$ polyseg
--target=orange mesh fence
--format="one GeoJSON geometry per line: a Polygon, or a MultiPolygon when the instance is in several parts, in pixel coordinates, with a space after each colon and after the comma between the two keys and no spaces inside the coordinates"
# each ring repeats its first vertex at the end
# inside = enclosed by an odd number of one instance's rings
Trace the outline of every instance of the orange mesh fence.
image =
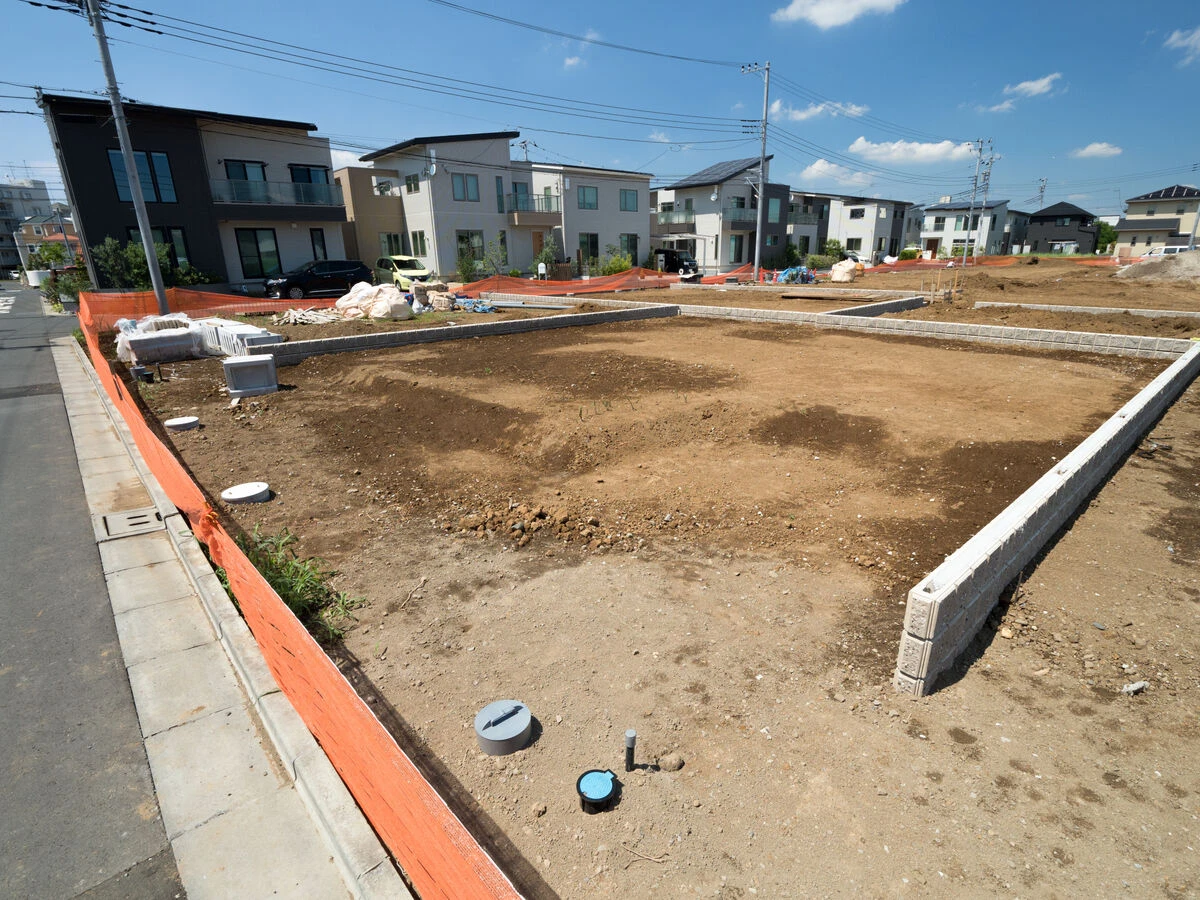
{"type": "Polygon", "coordinates": [[[1110,256],[1103,256],[1091,258],[1080,258],[1072,260],[1078,265],[1100,267],[1115,267],[1122,264],[1117,258],[1110,256]]]}
{"type": "MultiPolygon", "coordinates": [[[[117,318],[146,314],[146,297],[153,303],[153,294],[117,295],[82,294],[80,315],[88,351],[104,389],[125,420],[143,457],[173,503],[186,515],[198,539],[207,545],[212,560],[227,572],[231,589],[275,679],[318,741],[372,825],[422,898],[518,898],[516,890],[405,754],[320,647],[247,558],[223,526],[203,492],[171,450],[149,427],[117,368],[102,353],[94,323],[110,316],[117,318]]],[[[211,300],[214,295],[181,291],[211,300]]]]}
{"type": "MultiPolygon", "coordinates": [[[[951,259],[928,259],[899,260],[894,263],[877,265],[871,268],[870,272],[883,273],[890,271],[901,271],[909,269],[934,269],[947,268],[952,261],[955,267],[959,267],[963,265],[961,254],[951,259]]],[[[996,267],[1001,267],[1014,265],[1019,261],[1019,257],[1009,256],[981,256],[977,258],[969,257],[966,262],[968,266],[976,265],[996,267]]]]}
{"type": "MultiPolygon", "coordinates": [[[[271,300],[197,291],[180,288],[169,288],[166,292],[169,311],[186,313],[193,318],[212,316],[247,315],[279,312],[293,307],[314,308],[331,308],[337,299],[271,300]]],[[[160,313],[154,292],[136,292],[119,294],[100,294],[90,293],[81,295],[79,317],[82,329],[92,328],[96,333],[112,330],[120,318],[136,319],[160,313]]]]}
{"type": "Polygon", "coordinates": [[[747,264],[726,273],[702,277],[701,282],[705,284],[724,284],[728,278],[735,277],[739,282],[752,280],[753,272],[753,265],[747,264]]]}
{"type": "Polygon", "coordinates": [[[461,292],[476,297],[482,292],[524,294],[534,296],[561,296],[565,294],[585,294],[649,288],[664,288],[679,280],[678,276],[644,268],[635,267],[615,275],[591,277],[587,280],[555,281],[541,281],[501,275],[495,275],[463,286],[461,292]]]}

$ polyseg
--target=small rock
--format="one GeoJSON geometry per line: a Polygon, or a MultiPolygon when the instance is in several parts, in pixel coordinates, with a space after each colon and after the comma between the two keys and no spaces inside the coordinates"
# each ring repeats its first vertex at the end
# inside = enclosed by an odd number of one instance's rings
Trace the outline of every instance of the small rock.
{"type": "Polygon", "coordinates": [[[548,808],[546,803],[542,802],[532,804],[530,811],[532,818],[539,818],[545,815],[548,808]]]}
{"type": "Polygon", "coordinates": [[[1131,696],[1139,694],[1146,690],[1149,686],[1149,682],[1143,680],[1134,683],[1126,684],[1122,689],[1123,694],[1131,696]]]}
{"type": "Polygon", "coordinates": [[[660,758],[658,764],[660,769],[664,771],[673,772],[681,770],[684,765],[684,758],[677,752],[673,752],[667,754],[660,758]]]}
{"type": "Polygon", "coordinates": [[[1094,622],[1093,627],[1097,629],[1102,631],[1106,630],[1106,626],[1103,624],[1098,622],[1094,622]]]}
{"type": "Polygon", "coordinates": [[[1040,669],[1033,672],[1033,675],[1037,677],[1048,675],[1050,671],[1049,667],[1044,667],[1040,669]]]}
{"type": "Polygon", "coordinates": [[[1000,632],[1000,636],[1005,639],[1012,639],[1014,635],[1013,631],[1007,627],[1003,627],[1000,632]]]}

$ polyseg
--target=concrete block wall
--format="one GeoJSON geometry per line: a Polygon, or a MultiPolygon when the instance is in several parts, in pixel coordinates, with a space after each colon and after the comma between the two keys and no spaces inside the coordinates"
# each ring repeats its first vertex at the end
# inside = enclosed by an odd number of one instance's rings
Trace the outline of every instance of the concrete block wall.
{"type": "Polygon", "coordinates": [[[974,303],[975,309],[992,308],[1009,308],[1066,313],[1101,315],[1120,315],[1124,314],[1152,318],[1164,317],[1191,318],[1200,318],[1200,312],[1158,309],[1120,308],[1017,303],[1013,302],[999,302],[979,301],[974,303]]]}
{"type": "Polygon", "coordinates": [[[344,352],[378,349],[493,335],[520,333],[613,322],[673,317],[679,314],[678,306],[631,304],[632,308],[601,312],[557,315],[534,318],[484,322],[462,325],[407,330],[289,342],[281,344],[246,347],[247,355],[272,355],[277,366],[294,365],[312,356],[344,352]]]}
{"type": "Polygon", "coordinates": [[[920,308],[928,304],[922,296],[909,296],[867,304],[863,304],[838,310],[822,313],[824,315],[837,315],[867,317],[873,317],[888,313],[920,308]]]}
{"type": "Polygon", "coordinates": [[[941,674],[950,668],[982,627],[1005,586],[1012,582],[1200,372],[1200,345],[1191,344],[1186,353],[996,517],[910,591],[894,682],[899,691],[919,695],[931,692],[941,674]]]}

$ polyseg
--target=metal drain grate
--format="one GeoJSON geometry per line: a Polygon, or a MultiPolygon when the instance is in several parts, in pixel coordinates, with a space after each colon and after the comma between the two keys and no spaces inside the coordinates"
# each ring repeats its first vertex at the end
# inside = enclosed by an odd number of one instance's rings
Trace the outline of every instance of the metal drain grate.
{"type": "Polygon", "coordinates": [[[105,536],[110,538],[127,536],[151,532],[165,528],[161,516],[154,507],[140,509],[108,514],[101,517],[105,536]]]}

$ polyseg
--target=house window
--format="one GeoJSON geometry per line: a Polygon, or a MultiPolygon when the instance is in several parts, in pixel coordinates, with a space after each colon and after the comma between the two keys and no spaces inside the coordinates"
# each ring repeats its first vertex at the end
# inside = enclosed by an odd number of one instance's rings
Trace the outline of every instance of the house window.
{"type": "Polygon", "coordinates": [[[323,167],[304,165],[288,164],[291,175],[291,181],[295,183],[318,184],[329,184],[328,169],[323,167]]]}
{"type": "Polygon", "coordinates": [[[1154,216],[1156,213],[1156,207],[1149,207],[1145,212],[1145,216],[1154,216]]]}
{"type": "Polygon", "coordinates": [[[629,256],[635,266],[639,264],[639,257],[638,252],[639,248],[638,235],[635,233],[624,233],[619,235],[619,243],[621,253],[629,256]]]}
{"type": "Polygon", "coordinates": [[[887,207],[879,207],[879,213],[878,217],[881,219],[887,219],[887,207]]]}
{"type": "Polygon", "coordinates": [[[404,181],[405,183],[405,190],[407,194],[411,194],[418,193],[420,188],[420,176],[416,174],[405,175],[404,181]]]}
{"type": "Polygon", "coordinates": [[[1064,227],[1070,225],[1070,217],[1065,216],[1063,217],[1057,217],[1054,224],[1058,227],[1064,227]]]}
{"type": "MultiPolygon", "coordinates": [[[[176,194],[167,153],[134,151],[135,162],[144,199],[148,202],[176,203],[176,194]]],[[[132,193],[128,180],[123,156],[119,150],[108,150],[109,159],[119,200],[132,202],[132,193]]]]}
{"type": "Polygon", "coordinates": [[[460,201],[479,202],[479,195],[478,177],[476,174],[452,173],[452,182],[453,200],[460,201]]]}
{"type": "Polygon", "coordinates": [[[729,251],[729,262],[734,264],[742,262],[744,240],[744,236],[740,234],[735,234],[730,236],[729,251]]]}
{"type": "Polygon", "coordinates": [[[419,230],[411,232],[411,241],[413,254],[417,256],[427,256],[426,236],[423,230],[419,230]]]}
{"type": "Polygon", "coordinates": [[[746,201],[745,197],[736,196],[730,198],[730,208],[737,209],[742,209],[746,208],[746,201]]]}
{"type": "Polygon", "coordinates": [[[768,198],[767,220],[769,224],[777,224],[780,222],[781,202],[780,198],[768,198]]]}
{"type": "Polygon", "coordinates": [[[310,237],[314,260],[324,260],[328,259],[323,228],[310,228],[310,237]]]}
{"type": "Polygon", "coordinates": [[[43,233],[41,226],[35,225],[33,228],[34,234],[40,237],[43,233]]]}
{"type": "Polygon", "coordinates": [[[963,215],[959,215],[955,217],[955,223],[954,230],[958,231],[963,230],[967,227],[967,216],[963,215]]]}
{"type": "Polygon", "coordinates": [[[458,255],[461,256],[468,252],[473,260],[483,260],[485,252],[483,232],[479,230],[461,230],[456,232],[458,255]]]}
{"type": "Polygon", "coordinates": [[[1185,206],[1181,205],[1176,208],[1175,215],[1184,215],[1186,210],[1185,206]]]}
{"type": "Polygon", "coordinates": [[[862,238],[847,238],[845,245],[845,249],[848,251],[861,251],[862,247],[862,238]]]}
{"type": "Polygon", "coordinates": [[[244,278],[259,278],[279,274],[282,270],[275,232],[273,228],[234,229],[244,278]]]}
{"type": "Polygon", "coordinates": [[[849,210],[849,219],[861,219],[865,218],[865,208],[853,208],[849,210]]]}
{"type": "Polygon", "coordinates": [[[1137,236],[1133,235],[1130,240],[1130,244],[1131,246],[1135,246],[1137,242],[1137,236]]]}
{"type": "Polygon", "coordinates": [[[801,256],[806,256],[809,254],[810,250],[811,237],[808,235],[802,235],[798,237],[798,249],[801,256]]]}
{"type": "Polygon", "coordinates": [[[598,260],[599,256],[599,237],[597,233],[579,233],[579,249],[582,257],[585,263],[591,260],[598,260]]]}
{"type": "Polygon", "coordinates": [[[885,238],[879,237],[876,241],[875,251],[883,252],[885,245],[885,238]]]}
{"type": "Polygon", "coordinates": [[[765,242],[767,247],[771,247],[778,246],[779,242],[779,235],[768,235],[765,242]]]}
{"type": "Polygon", "coordinates": [[[659,211],[665,213],[674,211],[675,205],[673,202],[663,202],[659,204],[659,211]]]}
{"type": "Polygon", "coordinates": [[[693,198],[685,198],[683,208],[683,210],[688,212],[693,211],[693,205],[694,201],[693,198]]]}
{"type": "Polygon", "coordinates": [[[634,212],[638,211],[638,192],[634,189],[620,189],[620,211],[634,212]]]}
{"type": "Polygon", "coordinates": [[[946,219],[945,217],[938,216],[933,219],[932,231],[939,232],[944,231],[946,219]]]}
{"type": "Polygon", "coordinates": [[[497,210],[500,214],[504,212],[504,190],[503,177],[498,175],[495,178],[495,184],[497,203],[497,210]]]}
{"type": "Polygon", "coordinates": [[[598,209],[598,188],[594,186],[579,185],[577,188],[577,201],[579,209],[586,209],[593,210],[598,209]]]}
{"type": "MultiPolygon", "coordinates": [[[[152,240],[156,244],[162,244],[169,247],[170,266],[181,269],[187,269],[190,264],[183,228],[168,226],[156,226],[151,229],[152,240]]],[[[129,240],[137,245],[141,242],[140,231],[136,228],[129,228],[127,232],[129,240]]]]}
{"type": "Polygon", "coordinates": [[[265,163],[236,160],[224,160],[227,179],[242,181],[265,181],[265,163]]]}
{"type": "Polygon", "coordinates": [[[381,254],[387,256],[397,255],[402,253],[402,238],[400,233],[380,233],[380,244],[381,254]]]}
{"type": "Polygon", "coordinates": [[[1152,243],[1152,236],[1147,236],[1144,242],[1145,246],[1150,246],[1152,243]]]}

